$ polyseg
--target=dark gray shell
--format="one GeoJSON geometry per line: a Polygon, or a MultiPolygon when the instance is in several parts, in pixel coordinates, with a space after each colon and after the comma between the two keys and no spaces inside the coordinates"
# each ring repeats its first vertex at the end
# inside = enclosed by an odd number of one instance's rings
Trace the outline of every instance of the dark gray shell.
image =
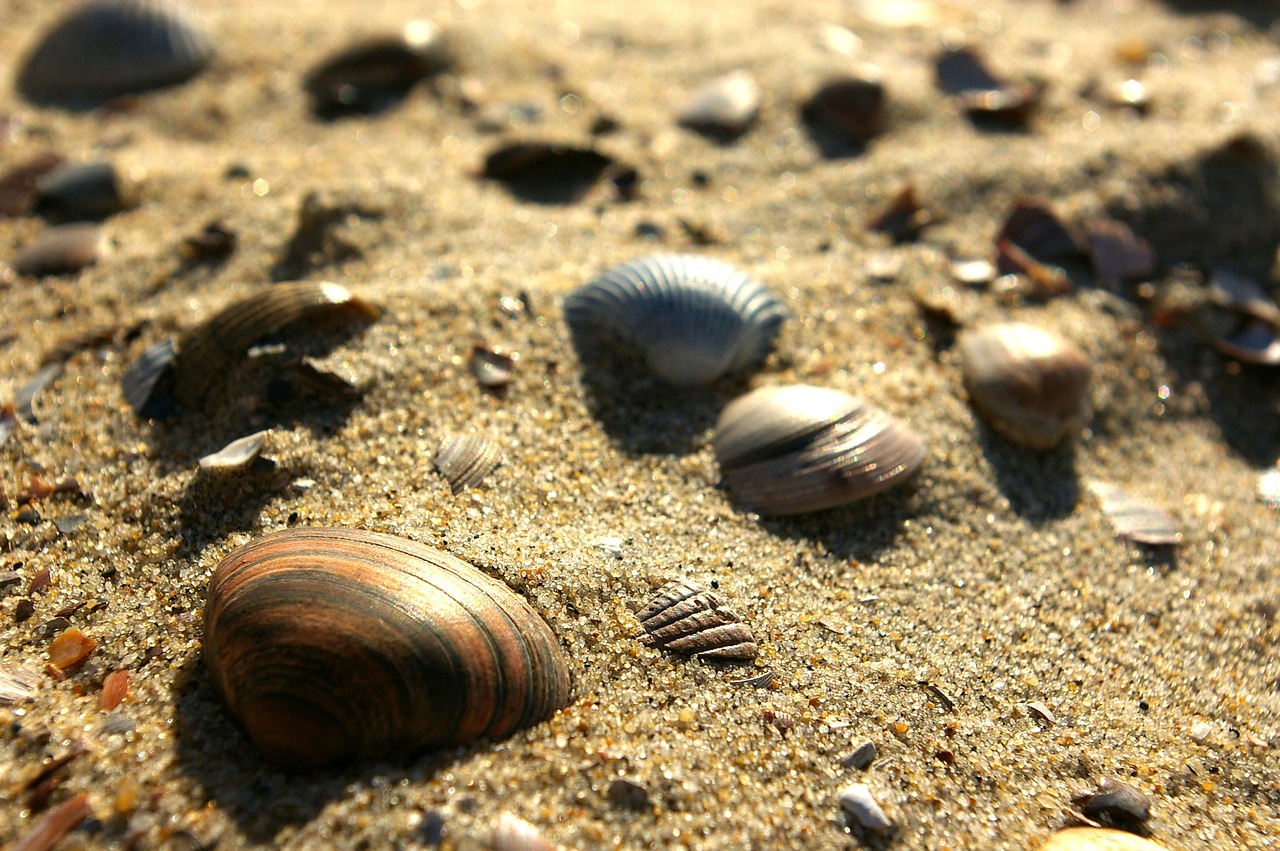
{"type": "Polygon", "coordinates": [[[747,626],[733,613],[725,608],[719,595],[681,581],[673,581],[663,586],[637,615],[646,633],[642,640],[646,644],[704,660],[725,661],[746,661],[756,658],[758,648],[747,626]]]}
{"type": "Polygon", "coordinates": [[[662,254],[644,257],[613,268],[573,292],[565,301],[566,318],[574,330],[575,340],[585,357],[600,338],[617,340],[641,353],[650,371],[669,384],[680,386],[706,385],[725,375],[744,371],[764,360],[787,313],[781,302],[758,281],[725,262],[696,255],[662,254]]]}
{"type": "Polygon", "coordinates": [[[928,451],[922,439],[888,413],[859,398],[834,389],[803,385],[763,387],[730,402],[718,420],[713,444],[725,484],[740,503],[761,514],[780,515],[804,513],[834,507],[871,496],[911,477],[921,465],[928,451]]]}
{"type": "Polygon", "coordinates": [[[208,34],[172,0],[90,0],[69,12],[40,42],[27,57],[17,76],[17,89],[29,102],[75,109],[91,108],[120,95],[139,93],[183,82],[201,72],[214,52],[208,34]]]}

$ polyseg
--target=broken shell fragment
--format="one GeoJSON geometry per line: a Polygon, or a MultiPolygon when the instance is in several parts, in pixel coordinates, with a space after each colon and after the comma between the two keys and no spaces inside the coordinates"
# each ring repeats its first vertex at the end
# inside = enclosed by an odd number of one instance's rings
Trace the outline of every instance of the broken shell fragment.
{"type": "Polygon", "coordinates": [[[351,46],[324,60],[307,74],[303,86],[310,98],[313,112],[320,118],[333,118],[345,115],[378,113],[392,107],[405,97],[416,84],[450,67],[451,59],[442,31],[429,21],[419,20],[408,23],[402,34],[372,38],[351,46]]]}
{"type": "Polygon", "coordinates": [[[646,633],[642,640],[645,644],[707,661],[749,661],[757,656],[758,648],[747,626],[732,612],[725,608],[722,600],[717,594],[682,581],[673,581],[663,586],[637,615],[646,633]]]}
{"type": "Polygon", "coordinates": [[[745,133],[756,119],[763,97],[761,88],[749,71],[737,69],[714,79],[697,90],[678,112],[678,123],[682,126],[718,141],[732,141],[745,133]]]}
{"type": "Polygon", "coordinates": [[[957,343],[963,376],[972,404],[994,430],[1010,440],[1029,447],[1044,449],[1052,448],[1083,427],[1089,416],[1089,383],[1092,367],[1088,356],[1074,344],[1054,332],[1026,323],[1001,323],[961,333],[957,343]]]}
{"type": "Polygon", "coordinates": [[[26,58],[18,72],[16,87],[23,97],[34,103],[76,110],[92,108],[120,95],[140,93],[184,82],[202,71],[213,55],[212,41],[200,25],[174,0],[90,0],[73,9],[36,46],[26,58]]]}
{"type": "Polygon", "coordinates": [[[1098,826],[1115,828],[1131,832],[1142,833],[1150,816],[1151,799],[1136,788],[1114,778],[1103,777],[1096,789],[1073,796],[1070,803],[1088,820],[1098,826]]]}
{"type": "Polygon", "coordinates": [[[166,384],[172,377],[172,365],[175,359],[176,349],[173,340],[164,340],[145,349],[123,374],[121,380],[123,395],[135,414],[141,417],[160,417],[165,411],[155,409],[163,407],[152,403],[164,396],[167,389],[166,384]]]}
{"type": "Polygon", "coordinates": [[[38,277],[73,273],[96,263],[104,253],[105,243],[103,231],[99,225],[78,223],[51,227],[41,232],[32,243],[24,248],[15,256],[12,264],[15,271],[23,275],[38,277]]]}
{"type": "Polygon", "coordinates": [[[874,797],[866,784],[854,783],[842,790],[839,796],[840,805],[847,815],[863,828],[874,833],[884,833],[892,828],[893,824],[874,797]]]}
{"type": "Polygon", "coordinates": [[[873,66],[868,66],[859,74],[834,78],[824,82],[802,107],[802,115],[807,122],[835,131],[854,144],[863,144],[883,132],[885,124],[885,91],[879,70],[873,66]]]}
{"type": "Polygon", "coordinates": [[[786,314],[781,302],[753,277],[720,260],[694,255],[661,254],[644,257],[610,269],[567,296],[564,309],[582,359],[592,358],[598,343],[618,342],[641,353],[650,371],[669,384],[680,386],[708,385],[724,375],[743,372],[762,361],[770,349],[786,314]]]}
{"type": "Polygon", "coordinates": [[[83,164],[67,164],[51,171],[38,181],[34,208],[36,213],[52,221],[101,221],[132,206],[135,187],[122,179],[111,162],[97,161],[83,164]]]}
{"type": "Polygon", "coordinates": [[[206,410],[218,400],[230,370],[247,355],[250,348],[301,331],[319,334],[338,328],[347,328],[376,320],[381,313],[375,306],[351,294],[345,287],[329,282],[303,282],[270,286],[232,303],[181,338],[173,364],[174,393],[178,402],[188,409],[206,410]]]}
{"type": "Polygon", "coordinates": [[[1155,546],[1173,546],[1181,542],[1182,534],[1177,523],[1169,514],[1153,503],[1133,496],[1119,486],[1100,481],[1091,481],[1087,486],[1097,499],[1119,536],[1137,543],[1155,546]]]}
{"type": "Polygon", "coordinates": [[[974,48],[967,46],[946,49],[936,61],[935,70],[938,87],[955,97],[957,104],[976,125],[992,125],[1020,127],[1030,119],[1043,94],[1043,85],[1031,82],[1015,84],[1000,80],[987,69],[982,58],[974,48]]]}
{"type": "Polygon", "coordinates": [[[481,387],[495,390],[503,388],[511,381],[517,359],[516,355],[508,354],[498,347],[490,347],[478,343],[473,345],[468,367],[478,383],[481,387]]]}
{"type": "Polygon", "coordinates": [[[453,493],[478,485],[504,462],[503,452],[498,444],[480,435],[469,434],[451,437],[442,441],[434,460],[435,467],[448,482],[453,493]]]}
{"type": "Polygon", "coordinates": [[[467,743],[478,738],[500,738],[546,719],[570,700],[570,677],[566,660],[551,629],[517,593],[458,558],[410,540],[372,532],[331,528],[297,528],[265,536],[234,550],[221,561],[210,583],[205,611],[204,657],[217,693],[267,758],[286,767],[305,767],[467,743]]]}
{"type": "Polygon", "coordinates": [[[888,413],[862,399],[835,389],[804,385],[762,387],[731,402],[720,415],[712,443],[725,483],[736,499],[752,510],[765,515],[799,514],[839,506],[871,496],[910,478],[921,466],[928,451],[922,439],[888,413]]]}
{"type": "Polygon", "coordinates": [[[1053,835],[1045,844],[1040,847],[1040,851],[1166,851],[1165,847],[1149,839],[1119,830],[1087,827],[1063,830],[1053,835]]]}
{"type": "Polygon", "coordinates": [[[609,176],[621,190],[620,180],[628,173],[634,176],[635,172],[594,147],[543,141],[523,141],[502,145],[488,154],[481,169],[481,176],[502,183],[511,193],[524,200],[536,203],[565,204],[580,200],[602,177],[609,176]]]}
{"type": "Polygon", "coordinates": [[[201,470],[212,472],[228,472],[245,469],[258,459],[270,430],[264,430],[233,441],[214,453],[201,457],[198,462],[201,470]]]}

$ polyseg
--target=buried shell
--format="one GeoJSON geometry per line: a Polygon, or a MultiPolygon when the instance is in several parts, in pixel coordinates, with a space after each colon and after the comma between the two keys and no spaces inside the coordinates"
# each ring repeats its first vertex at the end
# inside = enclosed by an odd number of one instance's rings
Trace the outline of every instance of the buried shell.
{"type": "Polygon", "coordinates": [[[91,108],[120,95],[138,93],[183,82],[201,72],[214,52],[208,35],[176,3],[165,0],[91,0],[70,11],[29,54],[18,73],[17,90],[32,103],[76,109],[91,108]]]}
{"type": "Polygon", "coordinates": [[[450,554],[395,536],[358,530],[300,528],[272,534],[238,548],[221,561],[210,584],[205,611],[204,656],[217,692],[260,750],[272,761],[295,768],[461,744],[481,737],[499,738],[546,719],[570,700],[570,677],[564,656],[551,630],[524,600],[502,584],[450,554]]]}
{"type": "Polygon", "coordinates": [[[318,117],[331,118],[343,115],[375,113],[394,106],[419,82],[446,69],[451,63],[448,48],[441,30],[429,21],[417,20],[406,25],[401,35],[377,37],[352,45],[329,57],[307,73],[303,85],[310,98],[313,111],[318,117]]]}
{"type": "Polygon", "coordinates": [[[799,514],[838,506],[873,495],[909,478],[919,469],[928,451],[922,439],[891,415],[861,399],[838,390],[806,385],[763,387],[732,401],[719,416],[713,443],[725,484],[737,499],[753,511],[769,515],[799,514]]]}
{"type": "Polygon", "coordinates": [[[749,629],[734,613],[723,607],[723,602],[717,594],[678,580],[663,585],[637,615],[646,633],[642,640],[644,644],[709,661],[749,661],[757,656],[758,648],[749,629]]]}
{"type": "Polygon", "coordinates": [[[779,300],[754,278],[722,261],[695,255],[660,254],[641,258],[610,269],[567,296],[564,311],[584,360],[592,353],[597,340],[612,338],[641,351],[650,370],[662,380],[676,386],[706,385],[725,375],[743,371],[764,360],[787,313],[779,300]]]}
{"type": "Polygon", "coordinates": [[[173,364],[174,393],[179,404],[192,409],[206,409],[217,400],[228,373],[246,354],[252,346],[277,339],[305,323],[308,330],[321,333],[334,327],[375,320],[381,313],[375,306],[353,295],[345,287],[329,282],[302,282],[275,285],[234,302],[181,338],[173,364]]]}
{"type": "Polygon", "coordinates": [[[1054,332],[1024,323],[1003,323],[961,333],[957,343],[963,376],[972,404],[995,431],[1015,442],[1032,448],[1049,449],[1082,428],[1089,417],[1089,382],[1092,370],[1090,359],[1080,348],[1054,332]]]}

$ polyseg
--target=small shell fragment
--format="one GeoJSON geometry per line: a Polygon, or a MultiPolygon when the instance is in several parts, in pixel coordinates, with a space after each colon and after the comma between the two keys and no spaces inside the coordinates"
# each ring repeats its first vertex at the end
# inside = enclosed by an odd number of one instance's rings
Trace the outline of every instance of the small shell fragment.
{"type": "Polygon", "coordinates": [[[946,49],[939,57],[935,66],[936,77],[939,88],[954,96],[958,105],[976,125],[992,125],[1022,127],[1031,117],[1043,96],[1043,86],[1036,83],[1008,83],[994,76],[986,67],[982,58],[974,48],[967,46],[946,49]]]}
{"type": "Polygon", "coordinates": [[[486,346],[478,343],[473,345],[469,363],[470,371],[480,386],[489,389],[499,389],[505,387],[512,379],[517,358],[499,348],[486,346]]]}
{"type": "Polygon", "coordinates": [[[1037,261],[1048,264],[1060,264],[1080,258],[1082,251],[1075,237],[1060,220],[1047,200],[1032,196],[1023,196],[1016,199],[1013,207],[995,238],[996,243],[1007,240],[1018,246],[1037,261]]]}
{"type": "Polygon", "coordinates": [[[521,141],[503,145],[490,152],[485,159],[481,171],[482,176],[502,183],[511,193],[524,200],[549,204],[567,204],[580,200],[602,178],[622,168],[614,159],[593,147],[546,141],[521,141]]]}
{"type": "Polygon", "coordinates": [[[97,648],[97,642],[83,633],[79,628],[71,627],[64,631],[51,643],[49,651],[51,663],[60,670],[66,670],[84,661],[97,648]]]}
{"type": "Polygon", "coordinates": [[[1151,801],[1149,797],[1132,786],[1110,777],[1103,777],[1096,789],[1073,796],[1071,802],[1085,818],[1102,827],[1112,827],[1132,832],[1142,833],[1150,816],[1151,801]]]}
{"type": "Polygon", "coordinates": [[[128,669],[119,669],[112,672],[104,679],[99,701],[99,712],[110,712],[116,709],[128,694],[129,678],[128,669]]]}
{"type": "Polygon", "coordinates": [[[878,749],[874,742],[866,741],[860,745],[850,754],[841,760],[842,766],[862,770],[867,768],[878,756],[878,749]]]}
{"type": "Polygon", "coordinates": [[[914,184],[907,183],[894,196],[866,225],[870,230],[887,234],[895,242],[899,243],[912,241],[918,237],[922,229],[932,223],[933,219],[930,213],[920,206],[914,184]]]}
{"type": "Polygon", "coordinates": [[[441,444],[434,460],[435,467],[448,482],[453,493],[457,493],[467,488],[476,486],[503,463],[503,452],[498,444],[480,435],[467,434],[446,438],[441,444]]]}
{"type": "Polygon", "coordinates": [[[247,468],[258,458],[269,434],[269,430],[263,430],[233,441],[218,451],[202,457],[198,461],[200,469],[211,472],[230,472],[247,468]]]}
{"type": "Polygon", "coordinates": [[[160,412],[152,411],[152,402],[163,395],[162,390],[165,379],[170,377],[172,365],[175,359],[176,349],[173,340],[165,340],[146,348],[121,376],[122,391],[126,400],[135,413],[141,417],[159,416],[160,412]]]}
{"type": "Polygon", "coordinates": [[[1137,543],[1156,546],[1171,546],[1180,543],[1182,535],[1177,523],[1170,515],[1153,503],[1133,496],[1119,486],[1099,481],[1090,481],[1087,488],[1095,495],[1119,536],[1137,543]]]}
{"type": "Polygon", "coordinates": [[[556,846],[544,837],[538,828],[523,819],[505,811],[500,816],[493,832],[492,845],[493,851],[555,851],[556,846]]]}
{"type": "Polygon", "coordinates": [[[1154,841],[1134,834],[1112,829],[1085,827],[1079,827],[1061,831],[1053,835],[1045,844],[1040,847],[1039,851],[1166,851],[1165,846],[1159,844],[1154,841]]]}
{"type": "Polygon", "coordinates": [[[709,661],[747,661],[756,658],[758,648],[749,630],[734,613],[723,607],[723,602],[718,594],[678,580],[664,585],[637,615],[646,633],[642,640],[644,644],[709,661]]]}
{"type": "Polygon", "coordinates": [[[678,121],[680,125],[716,140],[731,141],[746,132],[756,119],[763,97],[761,88],[749,71],[737,69],[714,79],[697,90],[678,112],[678,121]]]}
{"type": "Polygon", "coordinates": [[[928,451],[922,439],[890,414],[864,400],[835,389],[804,385],[763,387],[734,400],[721,412],[712,441],[726,487],[749,509],[767,515],[799,514],[835,507],[869,497],[910,478],[921,466],[928,451]]]}
{"type": "Polygon", "coordinates": [[[1010,440],[1029,447],[1043,449],[1052,448],[1083,427],[1089,416],[1089,382],[1092,371],[1091,361],[1083,351],[1057,333],[1026,323],[1002,323],[962,332],[957,341],[961,369],[971,402],[992,428],[1010,440]]]}
{"type": "Polygon", "coordinates": [[[893,824],[873,796],[868,785],[854,782],[842,790],[839,796],[839,802],[842,809],[863,828],[874,833],[884,833],[892,828],[893,824]]]}
{"type": "Polygon", "coordinates": [[[12,266],[19,274],[37,277],[74,273],[96,263],[104,255],[105,243],[102,228],[96,224],[77,223],[51,227],[41,232],[32,243],[22,249],[14,258],[12,266]]]}
{"type": "Polygon", "coordinates": [[[16,664],[0,664],[0,705],[5,705],[28,699],[34,695],[40,684],[40,676],[37,672],[16,664]]]}
{"type": "Polygon", "coordinates": [[[311,100],[312,111],[319,117],[327,119],[346,115],[378,113],[394,106],[419,82],[448,68],[452,61],[441,29],[425,19],[407,24],[402,34],[371,38],[348,47],[324,60],[307,74],[303,85],[311,100]]]}
{"type": "Polygon", "coordinates": [[[1127,224],[1116,220],[1103,219],[1090,222],[1085,229],[1089,252],[1097,282],[1107,288],[1118,290],[1122,285],[1143,280],[1151,276],[1156,269],[1156,258],[1154,250],[1149,242],[1136,234],[1127,224]]]}
{"type": "Polygon", "coordinates": [[[873,66],[867,66],[860,74],[832,78],[823,83],[802,107],[802,116],[810,123],[835,131],[852,143],[863,144],[882,133],[885,126],[885,91],[879,70],[873,66]]]}
{"type": "Polygon", "coordinates": [[[1280,509],[1280,465],[1263,472],[1259,477],[1257,483],[1257,492],[1260,499],[1273,509],[1280,509]]]}

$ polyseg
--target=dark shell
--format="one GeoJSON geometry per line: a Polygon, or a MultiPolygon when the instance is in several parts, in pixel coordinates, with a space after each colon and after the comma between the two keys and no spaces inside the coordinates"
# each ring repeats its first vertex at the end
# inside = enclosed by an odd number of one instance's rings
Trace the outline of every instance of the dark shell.
{"type": "Polygon", "coordinates": [[[802,385],[759,388],[729,403],[718,419],[713,444],[725,484],[740,503],[763,515],[784,515],[818,511],[863,499],[909,479],[921,467],[928,449],[915,433],[884,411],[859,398],[834,389],[802,385]]]}
{"type": "Polygon", "coordinates": [[[503,463],[504,457],[500,446],[480,435],[470,434],[451,437],[442,441],[434,461],[436,469],[445,477],[454,493],[476,486],[503,463]]]}
{"type": "Polygon", "coordinates": [[[42,177],[63,164],[63,157],[49,151],[36,156],[9,169],[0,176],[0,217],[13,217],[24,216],[31,212],[35,202],[38,182],[42,177]]]}
{"type": "Polygon", "coordinates": [[[757,656],[758,648],[749,630],[734,613],[725,608],[722,599],[716,594],[681,581],[673,581],[663,586],[637,615],[645,632],[642,643],[703,660],[720,661],[749,661],[757,656]]]}
{"type": "Polygon", "coordinates": [[[630,190],[621,182],[636,174],[594,147],[542,141],[522,141],[501,145],[486,156],[482,167],[482,176],[500,182],[513,194],[525,201],[549,204],[566,204],[580,200],[602,178],[609,176],[624,197],[630,190]]]}
{"type": "Polygon", "coordinates": [[[498,739],[548,718],[570,699],[570,674],[560,646],[548,626],[521,597],[460,559],[416,542],[367,531],[301,527],[272,534],[238,548],[221,561],[210,584],[205,611],[204,657],[217,693],[268,759],[289,767],[302,767],[458,745],[480,738],[498,739]]]}
{"type": "Polygon", "coordinates": [[[932,223],[933,219],[931,214],[920,206],[915,185],[908,183],[896,194],[885,207],[868,221],[867,227],[871,230],[887,234],[896,242],[906,242],[915,240],[923,228],[932,223]]]}
{"type": "Polygon", "coordinates": [[[848,140],[858,144],[867,142],[885,130],[885,90],[877,72],[869,70],[864,75],[841,77],[826,81],[802,107],[802,115],[810,123],[836,131],[848,140]]]}
{"type": "Polygon", "coordinates": [[[40,42],[23,62],[17,78],[17,90],[32,103],[75,109],[91,108],[120,95],[139,93],[183,82],[201,72],[214,52],[208,34],[173,0],[89,0],[71,11],[40,42]]]}
{"type": "Polygon", "coordinates": [[[1145,831],[1145,825],[1150,816],[1151,801],[1149,797],[1132,786],[1110,777],[1103,777],[1096,789],[1073,797],[1070,802],[1085,817],[1097,825],[1141,833],[1145,831]]]}
{"type": "Polygon", "coordinates": [[[303,86],[310,98],[313,111],[318,117],[332,118],[344,115],[377,113],[393,107],[419,82],[446,69],[451,60],[440,30],[426,21],[416,21],[407,26],[402,35],[373,38],[351,46],[324,60],[306,75],[303,86]]]}
{"type": "Polygon", "coordinates": [[[695,255],[663,255],[644,257],[613,268],[573,292],[565,301],[565,312],[580,353],[587,359],[598,341],[616,341],[640,352],[649,370],[669,384],[680,386],[706,385],[725,375],[746,371],[764,360],[787,313],[779,300],[754,278],[722,261],[695,255]]]}
{"type": "Polygon", "coordinates": [[[961,108],[977,126],[994,125],[1017,128],[1025,125],[1039,105],[1043,92],[1043,86],[1036,83],[1010,83],[1000,80],[989,71],[980,55],[971,46],[946,49],[939,57],[935,66],[937,83],[941,89],[953,95],[961,108]]]}
{"type": "Polygon", "coordinates": [[[142,417],[160,417],[165,411],[153,409],[153,403],[168,390],[165,386],[172,376],[171,371],[176,351],[174,341],[165,340],[146,348],[121,376],[122,389],[126,400],[135,413],[142,417]]]}
{"type": "Polygon", "coordinates": [[[173,364],[174,391],[177,401],[186,408],[203,411],[218,401],[229,372],[254,345],[277,340],[282,336],[299,332],[322,333],[331,329],[374,321],[381,313],[376,307],[353,295],[345,287],[327,282],[303,282],[274,285],[234,302],[181,338],[173,364]]]}
{"type": "Polygon", "coordinates": [[[509,384],[513,376],[517,358],[497,348],[478,344],[473,345],[468,367],[479,386],[493,390],[499,390],[509,384]]]}
{"type": "Polygon", "coordinates": [[[133,202],[131,187],[127,187],[111,162],[98,161],[82,164],[66,164],[48,173],[37,182],[37,192],[34,209],[39,214],[52,221],[100,221],[129,208],[133,202]]]}
{"type": "Polygon", "coordinates": [[[960,333],[957,343],[963,376],[972,404],[994,430],[1016,443],[1039,449],[1051,448],[1082,429],[1090,414],[1089,388],[1092,366],[1089,357],[1074,344],[1052,331],[1024,323],[1002,323],[960,333]]]}
{"type": "Polygon", "coordinates": [[[105,243],[100,225],[83,223],[55,226],[42,231],[32,243],[21,250],[15,257],[12,264],[15,271],[22,275],[43,276],[73,273],[96,263],[104,253],[105,243]]]}
{"type": "Polygon", "coordinates": [[[1017,199],[996,237],[996,244],[1008,240],[1022,249],[1033,258],[1043,263],[1060,264],[1081,258],[1083,253],[1077,239],[1060,220],[1048,202],[1037,197],[1025,196],[1017,199]]]}

